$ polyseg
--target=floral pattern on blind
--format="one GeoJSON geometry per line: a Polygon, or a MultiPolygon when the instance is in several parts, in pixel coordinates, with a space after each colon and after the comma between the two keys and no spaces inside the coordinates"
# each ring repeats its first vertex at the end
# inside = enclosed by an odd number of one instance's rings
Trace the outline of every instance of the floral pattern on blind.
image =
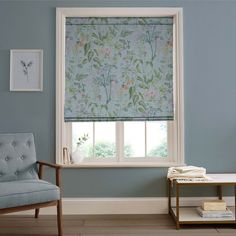
{"type": "Polygon", "coordinates": [[[155,120],[172,120],[174,116],[173,107],[173,17],[139,18],[82,18],[78,17],[74,18],[66,18],[65,69],[65,121],[96,121],[155,120]]]}

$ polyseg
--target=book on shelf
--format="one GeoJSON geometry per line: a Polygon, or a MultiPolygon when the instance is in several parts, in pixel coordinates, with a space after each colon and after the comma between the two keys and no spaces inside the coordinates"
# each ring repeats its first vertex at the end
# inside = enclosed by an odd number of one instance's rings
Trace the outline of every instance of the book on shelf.
{"type": "Polygon", "coordinates": [[[206,211],[225,211],[226,209],[226,202],[223,200],[205,200],[207,201],[203,201],[202,204],[202,209],[206,211]]]}
{"type": "Polygon", "coordinates": [[[201,207],[197,207],[197,211],[200,216],[204,218],[228,218],[233,217],[233,215],[232,211],[228,208],[226,208],[226,210],[213,211],[211,210],[206,211],[201,207]]]}

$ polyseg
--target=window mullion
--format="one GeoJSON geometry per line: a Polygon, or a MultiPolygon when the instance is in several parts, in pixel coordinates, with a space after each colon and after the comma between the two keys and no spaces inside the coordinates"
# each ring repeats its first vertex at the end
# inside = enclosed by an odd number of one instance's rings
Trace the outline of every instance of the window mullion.
{"type": "Polygon", "coordinates": [[[124,126],[123,122],[116,122],[116,156],[117,162],[121,162],[123,160],[124,154],[124,126]]]}
{"type": "Polygon", "coordinates": [[[147,156],[147,123],[145,120],[145,159],[147,156]]]}
{"type": "Polygon", "coordinates": [[[93,158],[95,158],[95,122],[93,122],[93,158]]]}

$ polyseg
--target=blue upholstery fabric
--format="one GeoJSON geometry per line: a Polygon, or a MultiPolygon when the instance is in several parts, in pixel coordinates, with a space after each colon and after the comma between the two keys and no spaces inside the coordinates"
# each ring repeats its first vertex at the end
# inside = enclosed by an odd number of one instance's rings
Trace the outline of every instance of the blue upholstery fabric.
{"type": "Polygon", "coordinates": [[[0,182],[7,181],[11,181],[29,179],[38,179],[36,168],[36,155],[33,134],[29,133],[17,133],[15,134],[0,134],[0,182]]]}
{"type": "Polygon", "coordinates": [[[46,202],[60,199],[60,192],[59,188],[55,185],[54,185],[42,180],[33,179],[31,180],[25,180],[5,182],[0,182],[0,209],[13,207],[22,206],[33,204],[46,202]]]}
{"type": "Polygon", "coordinates": [[[36,159],[36,154],[33,134],[29,133],[17,133],[15,134],[0,134],[0,209],[22,206],[52,201],[60,199],[60,189],[55,185],[49,183],[45,181],[38,179],[36,159]]]}

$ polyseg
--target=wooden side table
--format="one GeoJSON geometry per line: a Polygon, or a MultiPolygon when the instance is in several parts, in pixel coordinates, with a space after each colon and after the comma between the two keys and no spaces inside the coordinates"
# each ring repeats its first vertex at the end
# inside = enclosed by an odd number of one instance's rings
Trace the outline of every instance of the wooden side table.
{"type": "Polygon", "coordinates": [[[236,174],[207,174],[213,180],[205,181],[191,181],[177,180],[173,180],[173,184],[168,178],[168,203],[169,213],[173,218],[176,224],[176,229],[180,229],[180,225],[189,224],[236,224],[236,174]],[[235,206],[232,210],[234,214],[233,217],[221,218],[204,218],[200,216],[197,212],[196,207],[184,207],[180,206],[180,188],[185,187],[189,187],[187,186],[192,186],[196,187],[201,186],[217,186],[217,197],[222,200],[222,186],[230,186],[234,187],[235,206]],[[175,186],[176,207],[171,206],[172,190],[175,186]]]}

